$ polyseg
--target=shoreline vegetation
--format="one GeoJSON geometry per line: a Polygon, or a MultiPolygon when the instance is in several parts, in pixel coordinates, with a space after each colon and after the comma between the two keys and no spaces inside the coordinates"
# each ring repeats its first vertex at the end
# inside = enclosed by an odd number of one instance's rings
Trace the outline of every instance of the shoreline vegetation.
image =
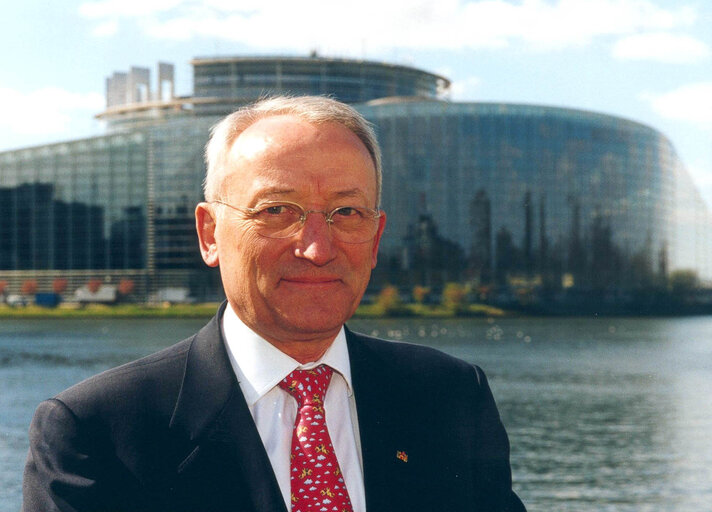
{"type": "MultiPolygon", "coordinates": [[[[50,308],[34,305],[15,307],[0,304],[0,319],[82,318],[183,318],[208,319],[213,317],[220,303],[172,304],[153,305],[136,303],[111,305],[95,304],[82,305],[65,303],[57,307],[50,308]]],[[[440,305],[400,304],[398,308],[385,310],[378,304],[361,304],[353,318],[383,318],[402,317],[425,318],[483,317],[499,317],[513,314],[502,309],[486,305],[471,304],[456,310],[440,305]]]]}
{"type": "Polygon", "coordinates": [[[187,304],[169,304],[153,305],[132,303],[107,305],[103,304],[92,304],[82,305],[70,303],[64,303],[56,307],[47,307],[32,305],[13,307],[5,305],[0,305],[0,320],[5,319],[75,318],[125,318],[129,319],[142,318],[209,318],[214,315],[219,304],[215,303],[187,304]]]}
{"type": "MultiPolygon", "coordinates": [[[[353,318],[361,319],[400,318],[429,319],[468,318],[493,318],[518,316],[535,317],[588,316],[600,317],[641,316],[650,317],[689,316],[712,315],[712,294],[704,300],[682,300],[669,294],[658,295],[654,294],[625,301],[614,301],[592,294],[585,297],[572,295],[565,300],[551,301],[523,301],[511,300],[504,304],[496,306],[474,301],[467,294],[467,290],[459,285],[445,286],[440,302],[425,301],[425,294],[413,293],[413,301],[403,301],[396,287],[385,287],[377,296],[368,298],[358,308],[353,318]]],[[[85,318],[124,318],[128,319],[159,318],[210,319],[218,309],[219,302],[190,303],[177,301],[169,301],[148,303],[128,302],[101,303],[97,302],[32,302],[29,297],[22,304],[0,303],[0,319],[85,318]]]]}
{"type": "MultiPolygon", "coordinates": [[[[426,319],[519,317],[648,317],[701,316],[712,315],[712,305],[663,303],[640,304],[636,307],[597,303],[584,305],[572,304],[550,308],[533,305],[526,307],[514,304],[510,307],[502,308],[481,303],[453,305],[412,303],[385,304],[381,301],[359,305],[353,319],[376,319],[399,318],[426,319]]],[[[63,303],[55,307],[49,307],[30,304],[23,306],[11,306],[0,303],[0,320],[41,319],[83,319],[87,318],[110,319],[171,318],[208,320],[215,314],[219,306],[219,302],[203,303],[171,303],[153,304],[143,303],[91,304],[63,303]]]]}
{"type": "MultiPolygon", "coordinates": [[[[667,316],[712,315],[712,289],[702,290],[693,287],[685,290],[650,290],[636,294],[618,295],[597,291],[572,291],[562,296],[541,296],[530,293],[498,297],[500,301],[496,306],[481,302],[482,294],[476,294],[467,286],[457,283],[448,283],[435,294],[429,287],[417,286],[407,295],[391,284],[383,287],[378,294],[366,298],[356,311],[354,318],[420,318],[424,319],[471,318],[490,318],[508,316],[599,316],[603,317],[624,316],[667,316]],[[410,297],[406,302],[404,296],[410,297]]],[[[220,302],[186,302],[187,291],[176,299],[146,303],[125,301],[127,293],[95,301],[90,300],[62,302],[60,292],[36,294],[24,293],[20,296],[9,296],[0,303],[0,319],[45,318],[183,318],[208,319],[214,315],[220,302]]]]}

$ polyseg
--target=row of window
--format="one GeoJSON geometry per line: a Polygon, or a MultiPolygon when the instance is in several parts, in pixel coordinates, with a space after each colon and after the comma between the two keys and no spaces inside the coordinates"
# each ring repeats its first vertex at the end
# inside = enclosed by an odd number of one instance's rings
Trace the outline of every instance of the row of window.
{"type": "MultiPolygon", "coordinates": [[[[431,233],[433,239],[466,257],[474,257],[483,243],[495,254],[497,245],[521,252],[525,268],[536,250],[562,262],[576,262],[578,246],[588,247],[604,238],[616,255],[644,252],[652,262],[664,248],[673,264],[693,262],[695,268],[706,268],[712,242],[708,212],[667,140],[653,130],[625,120],[567,110],[525,106],[428,102],[358,107],[376,125],[384,155],[383,206],[389,214],[388,231],[381,248],[395,269],[404,264],[404,247],[416,247],[417,233],[431,233]]],[[[200,267],[191,212],[201,197],[203,147],[214,118],[177,119],[136,134],[106,137],[62,145],[62,157],[47,157],[47,152],[60,151],[56,146],[0,154],[0,215],[7,220],[0,228],[0,270],[30,268],[144,268],[150,256],[159,269],[200,267]]]]}

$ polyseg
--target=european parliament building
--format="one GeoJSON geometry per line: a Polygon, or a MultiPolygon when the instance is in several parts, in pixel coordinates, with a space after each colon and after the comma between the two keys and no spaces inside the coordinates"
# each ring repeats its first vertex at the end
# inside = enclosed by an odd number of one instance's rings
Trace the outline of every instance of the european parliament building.
{"type": "Polygon", "coordinates": [[[110,284],[129,279],[136,284],[134,296],[139,301],[166,287],[184,287],[197,299],[218,297],[221,293],[216,272],[205,267],[199,256],[193,218],[194,205],[202,199],[203,151],[211,125],[241,105],[269,94],[325,94],[354,105],[376,128],[383,150],[383,208],[388,212],[388,225],[371,285],[373,291],[388,283],[407,289],[419,284],[436,288],[451,280],[496,289],[636,290],[653,285],[677,269],[693,269],[702,280],[712,279],[710,214],[668,139],[656,130],[632,121],[592,112],[551,107],[497,103],[463,103],[448,101],[450,82],[442,76],[399,64],[315,57],[237,57],[193,59],[194,95],[176,97],[172,65],[159,63],[157,86],[151,83],[150,69],[133,67],[126,73],[114,73],[106,82],[107,109],[96,116],[106,122],[106,135],[0,153],[0,281],[6,281],[9,293],[17,293],[26,279],[37,280],[40,291],[50,289],[54,279],[68,280],[67,294],[94,278],[110,284]]]}

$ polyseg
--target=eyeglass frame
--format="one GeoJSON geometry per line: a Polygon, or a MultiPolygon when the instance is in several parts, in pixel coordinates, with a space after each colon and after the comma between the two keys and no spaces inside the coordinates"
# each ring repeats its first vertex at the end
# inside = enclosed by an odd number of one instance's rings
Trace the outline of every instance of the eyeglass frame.
{"type": "MultiPolygon", "coordinates": [[[[347,205],[339,206],[330,211],[322,210],[308,210],[298,203],[291,201],[267,201],[260,203],[258,208],[246,207],[240,207],[233,205],[221,200],[213,200],[208,203],[221,204],[246,215],[254,215],[263,211],[271,205],[286,205],[296,207],[301,213],[299,220],[299,228],[289,235],[279,237],[258,233],[261,236],[272,239],[285,239],[293,237],[299,233],[306,223],[307,217],[310,213],[320,213],[324,215],[326,224],[331,234],[331,226],[334,222],[333,217],[337,211],[346,208],[350,208],[358,210],[365,210],[374,221],[382,217],[382,212],[379,208],[374,209],[366,207],[347,205]]],[[[372,239],[378,231],[378,227],[370,237],[365,240],[356,242],[352,242],[341,240],[337,235],[337,239],[345,243],[365,243],[372,239]]]]}

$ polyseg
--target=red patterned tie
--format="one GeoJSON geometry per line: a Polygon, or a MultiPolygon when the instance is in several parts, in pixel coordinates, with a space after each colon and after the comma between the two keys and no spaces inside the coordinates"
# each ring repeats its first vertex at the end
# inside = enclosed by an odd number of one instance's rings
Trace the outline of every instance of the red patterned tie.
{"type": "Polygon", "coordinates": [[[311,370],[295,370],[282,381],[279,385],[297,399],[298,411],[292,437],[291,464],[290,470],[291,482],[291,512],[353,512],[351,504],[326,425],[323,402],[332,374],[332,369],[324,364],[311,370]]]}

